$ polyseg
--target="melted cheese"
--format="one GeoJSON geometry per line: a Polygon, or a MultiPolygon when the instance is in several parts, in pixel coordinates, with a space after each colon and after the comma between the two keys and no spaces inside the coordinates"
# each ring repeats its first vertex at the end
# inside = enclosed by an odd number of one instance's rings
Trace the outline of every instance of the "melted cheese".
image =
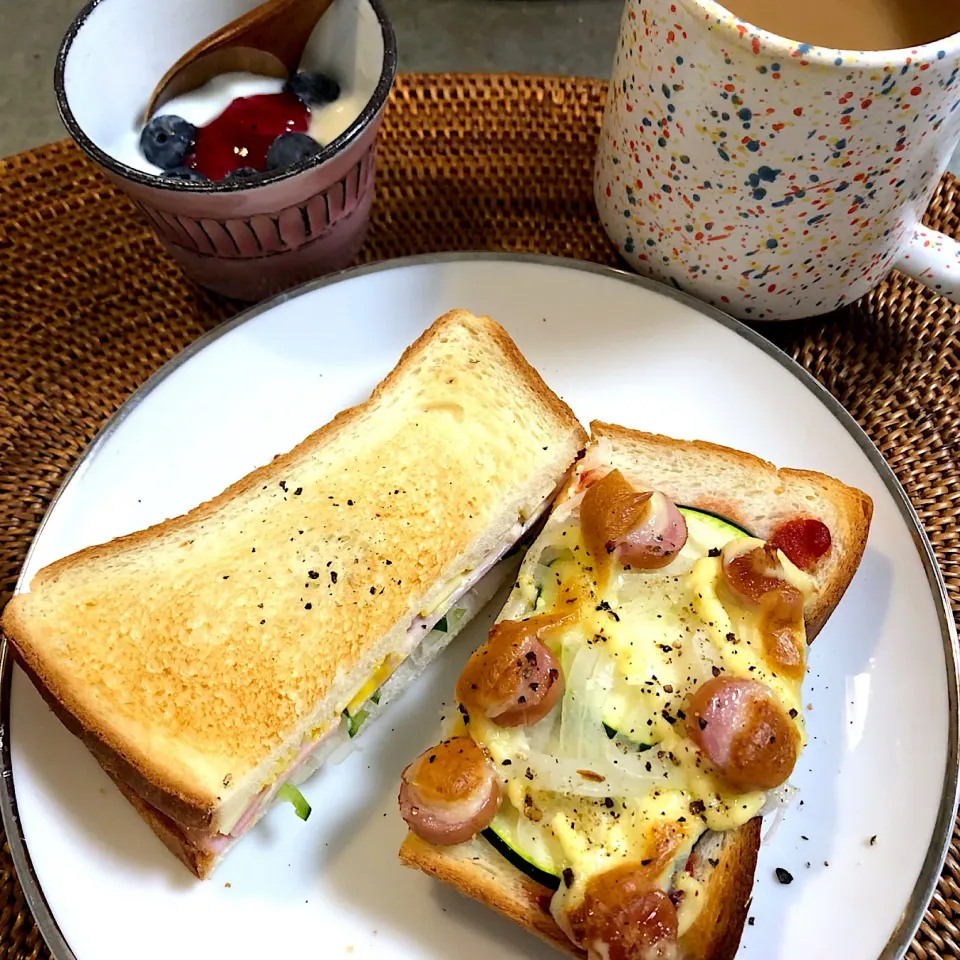
{"type": "Polygon", "coordinates": [[[673,887],[682,894],[677,910],[678,916],[678,937],[682,937],[696,919],[702,906],[703,886],[699,881],[688,873],[680,871],[677,876],[673,887]]]}
{"type": "MultiPolygon", "coordinates": [[[[578,608],[580,616],[573,625],[554,632],[546,641],[562,660],[567,686],[561,706],[532,728],[502,728],[481,716],[457,720],[449,733],[468,732],[485,746],[506,781],[505,799],[494,827],[501,836],[510,835],[528,861],[563,879],[552,909],[581,898],[588,879],[624,862],[640,862],[656,857],[658,837],[671,836],[671,852],[658,879],[664,891],[681,892],[678,915],[681,933],[692,924],[704,899],[699,882],[681,869],[703,831],[736,829],[758,814],[767,799],[763,792],[737,793],[717,778],[685,734],[683,708],[698,685],[721,673],[767,682],[793,717],[802,744],[806,739],[802,718],[800,681],[777,675],[766,662],[755,615],[719,597],[720,559],[708,555],[737,533],[721,522],[689,522],[690,535],[684,549],[668,567],[654,572],[618,571],[601,593],[582,542],[577,514],[560,506],[529,554],[500,619],[578,608]],[[534,753],[563,760],[565,710],[574,708],[571,696],[599,699],[602,719],[625,758],[631,752],[635,770],[648,756],[653,769],[662,771],[661,778],[628,796],[603,796],[602,784],[586,796],[542,790],[541,778],[526,765],[534,753]],[[598,661],[607,665],[604,677],[572,678],[584,688],[570,690],[571,666],[578,651],[585,647],[599,651],[598,661]]],[[[809,597],[812,582],[784,558],[789,580],[809,597]]],[[[592,785],[597,775],[587,770],[592,785]]]]}
{"type": "Polygon", "coordinates": [[[389,654],[375,669],[368,679],[361,687],[345,708],[350,717],[355,716],[370,697],[384,684],[404,658],[397,654],[389,654]]]}
{"type": "MultiPolygon", "coordinates": [[[[748,676],[765,683],[772,688],[787,711],[796,710],[798,715],[795,721],[803,745],[807,742],[802,720],[801,683],[780,675],[767,663],[757,617],[741,607],[726,607],[718,597],[716,588],[721,564],[719,558],[706,558],[699,561],[690,575],[693,591],[692,604],[719,658],[719,663],[724,672],[737,676],[748,676]]],[[[811,590],[808,578],[793,567],[793,570],[807,581],[801,588],[808,594],[811,590]]],[[[781,554],[785,569],[790,562],[781,554]]],[[[794,584],[798,585],[803,582],[795,577],[794,584]]]]}

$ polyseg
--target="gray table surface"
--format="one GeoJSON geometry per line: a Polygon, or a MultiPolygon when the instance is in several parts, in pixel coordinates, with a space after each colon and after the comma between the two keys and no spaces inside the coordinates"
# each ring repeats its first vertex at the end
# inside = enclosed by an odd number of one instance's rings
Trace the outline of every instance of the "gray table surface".
{"type": "MultiPolygon", "coordinates": [[[[398,37],[401,71],[519,72],[608,77],[623,0],[386,0],[398,37]]],[[[0,0],[0,157],[65,136],[54,105],[52,79],[54,59],[62,36],[84,0],[0,0]]],[[[955,155],[951,168],[960,174],[960,156],[955,155]]]]}

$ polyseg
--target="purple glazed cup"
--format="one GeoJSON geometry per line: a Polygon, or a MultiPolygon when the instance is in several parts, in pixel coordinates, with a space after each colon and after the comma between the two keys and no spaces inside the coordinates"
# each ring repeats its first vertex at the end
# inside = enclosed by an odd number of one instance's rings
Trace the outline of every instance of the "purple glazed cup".
{"type": "Polygon", "coordinates": [[[55,90],[61,118],[73,138],[147,218],[163,246],[193,280],[223,295],[253,302],[311,278],[349,266],[366,235],[373,198],[376,137],[397,66],[396,38],[380,0],[335,0],[314,31],[303,57],[302,68],[322,70],[338,78],[356,106],[357,117],[314,157],[248,182],[192,183],[162,178],[137,168],[130,152],[138,137],[144,105],[156,81],[181,54],[214,30],[257,5],[258,0],[167,0],[162,4],[147,4],[137,0],[91,0],[73,22],[61,46],[55,73],[55,90]]]}

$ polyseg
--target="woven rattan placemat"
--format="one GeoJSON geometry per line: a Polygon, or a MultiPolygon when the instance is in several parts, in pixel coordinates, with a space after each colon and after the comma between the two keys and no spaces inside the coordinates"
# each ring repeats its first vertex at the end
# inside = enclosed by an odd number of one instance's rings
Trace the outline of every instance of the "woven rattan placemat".
{"type": "MultiPolygon", "coordinates": [[[[185,280],[132,208],[67,141],[0,161],[0,606],[8,598],[29,543],[61,479],[101,425],[152,371],[241,306],[202,291],[185,280]]],[[[382,129],[372,227],[360,260],[371,261],[415,253],[456,249],[530,250],[617,265],[616,256],[598,225],[591,194],[592,156],[604,101],[605,84],[585,80],[492,76],[406,76],[399,78],[382,129]]],[[[839,398],[865,428],[905,486],[933,543],[947,581],[955,613],[960,604],[960,311],[896,274],[867,299],[830,318],[763,329],[839,398]]],[[[960,956],[960,831],[955,830],[950,855],[930,909],[908,955],[916,960],[960,956]]],[[[16,879],[6,843],[0,856],[0,959],[47,956],[16,879]]],[[[929,223],[955,236],[960,234],[959,182],[946,177],[930,206],[929,223]]]]}

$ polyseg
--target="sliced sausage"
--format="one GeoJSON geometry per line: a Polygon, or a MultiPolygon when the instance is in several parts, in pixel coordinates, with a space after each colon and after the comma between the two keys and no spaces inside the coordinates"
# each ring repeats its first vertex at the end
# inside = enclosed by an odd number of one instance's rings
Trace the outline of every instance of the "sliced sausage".
{"type": "Polygon", "coordinates": [[[678,928],[677,910],[669,896],[652,883],[649,867],[627,864],[594,876],[587,885],[578,925],[582,944],[591,960],[671,960],[675,957],[678,928]]]}
{"type": "Polygon", "coordinates": [[[785,572],[776,547],[768,543],[750,538],[738,538],[728,542],[722,550],[721,563],[724,582],[738,598],[752,606],[762,606],[777,597],[785,601],[803,600],[800,591],[785,579],[785,572]]]}
{"type": "Polygon", "coordinates": [[[721,557],[722,582],[738,602],[757,612],[766,660],[772,668],[792,678],[803,677],[806,647],[803,614],[803,596],[800,590],[785,579],[785,572],[777,549],[769,543],[744,538],[731,541],[723,548],[721,557]]]}
{"type": "Polygon", "coordinates": [[[575,614],[542,614],[521,621],[511,620],[501,621],[492,628],[486,642],[472,654],[459,679],[456,690],[458,701],[469,711],[479,711],[499,725],[508,727],[534,724],[547,714],[559,700],[563,691],[563,676],[559,661],[541,639],[543,634],[574,621],[575,614]]]}
{"type": "Polygon", "coordinates": [[[398,799],[401,815],[411,830],[428,843],[445,846],[466,842],[488,826],[499,808],[501,790],[495,767],[479,745],[469,736],[461,736],[444,741],[423,753],[404,770],[398,799]]]}
{"type": "Polygon", "coordinates": [[[644,570],[660,569],[670,563],[686,543],[687,529],[683,516],[672,501],[660,491],[636,491],[618,470],[613,470],[601,480],[591,485],[585,494],[581,506],[581,526],[586,547],[599,565],[604,568],[611,558],[628,567],[644,570]]]}
{"type": "Polygon", "coordinates": [[[723,676],[708,681],[698,688],[691,699],[686,718],[688,735],[713,764],[722,778],[733,787],[747,791],[772,789],[784,783],[793,771],[799,753],[799,734],[770,687],[756,680],[723,676]]]}

